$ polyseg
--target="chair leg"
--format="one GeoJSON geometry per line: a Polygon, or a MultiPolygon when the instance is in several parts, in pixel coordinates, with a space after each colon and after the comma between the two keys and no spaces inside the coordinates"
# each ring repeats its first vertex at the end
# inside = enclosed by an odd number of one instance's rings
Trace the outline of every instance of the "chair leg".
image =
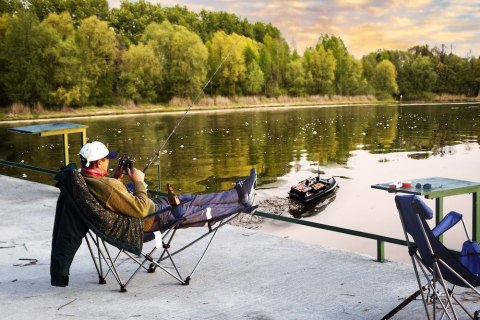
{"type": "Polygon", "coordinates": [[[396,307],[393,309],[386,315],[381,318],[383,320],[388,320],[401,310],[411,302],[415,300],[421,293],[421,290],[418,290],[410,296],[401,303],[396,307]]]}
{"type": "Polygon", "coordinates": [[[208,223],[208,231],[186,245],[174,252],[170,252],[170,245],[176,232],[179,228],[181,221],[176,225],[169,229],[166,233],[161,235],[163,248],[159,258],[152,258],[155,251],[160,248],[159,242],[148,254],[141,253],[142,260],[137,257],[124,250],[120,250],[115,256],[110,255],[109,249],[104,241],[97,236],[96,242],[93,235],[89,232],[89,236],[98,251],[98,263],[93,250],[93,246],[86,237],[87,243],[99,277],[99,284],[106,284],[106,277],[111,273],[120,286],[120,292],[127,292],[127,286],[141,268],[143,268],[149,273],[155,272],[157,267],[161,269],[177,280],[183,285],[189,285],[196,271],[203,260],[213,241],[219,228],[237,216],[240,212],[237,213],[217,222],[219,224],[215,227],[210,223],[208,223]],[[173,258],[173,256],[183,251],[201,240],[210,235],[206,247],[195,264],[190,274],[185,278],[183,278],[173,258]],[[123,282],[119,271],[116,266],[120,267],[117,261],[122,253],[126,254],[129,258],[133,260],[138,264],[138,268],[130,276],[126,282],[123,282]],[[165,260],[169,259],[175,271],[171,271],[161,264],[165,260]],[[103,271],[103,261],[107,267],[105,275],[103,271]]]}
{"type": "MultiPolygon", "coordinates": [[[[98,255],[98,263],[93,251],[92,246],[88,238],[88,236],[85,236],[85,238],[91,257],[98,275],[99,280],[98,284],[106,284],[106,277],[103,273],[102,262],[100,251],[100,249],[97,245],[98,255]]],[[[97,241],[94,240],[92,235],[89,232],[89,236],[92,237],[92,241],[96,244],[99,244],[98,243],[98,235],[97,237],[97,241]]]]}

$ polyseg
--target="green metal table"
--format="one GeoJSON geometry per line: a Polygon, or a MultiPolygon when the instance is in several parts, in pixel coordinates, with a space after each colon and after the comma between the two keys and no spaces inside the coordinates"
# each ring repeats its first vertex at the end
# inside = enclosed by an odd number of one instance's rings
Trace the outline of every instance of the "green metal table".
{"type": "Polygon", "coordinates": [[[411,187],[402,187],[394,188],[389,185],[392,183],[382,183],[371,185],[372,188],[383,190],[394,193],[402,193],[413,194],[423,196],[428,199],[435,199],[435,203],[436,223],[438,224],[443,217],[443,197],[452,196],[472,193],[472,237],[474,241],[478,241],[480,238],[480,183],[468,181],[439,177],[428,177],[428,178],[405,180],[403,181],[411,181],[411,187]],[[427,187],[429,183],[430,188],[427,187]]]}
{"type": "Polygon", "coordinates": [[[63,135],[64,164],[67,165],[69,164],[68,142],[68,134],[73,133],[80,133],[82,145],[86,143],[86,130],[88,126],[80,124],[72,123],[48,123],[50,124],[45,124],[33,125],[20,127],[8,128],[9,131],[27,134],[37,134],[43,136],[63,135]]]}

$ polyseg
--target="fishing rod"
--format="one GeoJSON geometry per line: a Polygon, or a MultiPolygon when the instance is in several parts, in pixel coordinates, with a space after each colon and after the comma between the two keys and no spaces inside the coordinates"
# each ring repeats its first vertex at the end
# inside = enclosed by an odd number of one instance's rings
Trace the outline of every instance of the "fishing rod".
{"type": "Polygon", "coordinates": [[[202,88],[202,89],[196,96],[193,101],[186,110],[184,114],[176,124],[173,129],[168,136],[161,146],[158,152],[155,152],[154,156],[148,161],[146,165],[142,171],[145,173],[153,162],[160,158],[161,153],[171,137],[176,131],[179,126],[185,118],[192,107],[194,105],[197,103],[201,95],[204,94],[204,91],[213,79],[225,62],[230,56],[234,49],[240,41],[241,37],[239,36],[236,42],[232,45],[227,54],[221,62],[217,67],[215,71],[202,88]]]}

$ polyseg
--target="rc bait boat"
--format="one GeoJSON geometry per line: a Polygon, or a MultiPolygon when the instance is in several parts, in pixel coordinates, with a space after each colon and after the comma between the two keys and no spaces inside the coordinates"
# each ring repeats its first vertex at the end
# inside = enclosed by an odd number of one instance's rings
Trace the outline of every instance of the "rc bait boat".
{"type": "Polygon", "coordinates": [[[334,177],[326,178],[321,178],[319,174],[318,176],[309,178],[299,182],[296,185],[292,186],[289,192],[289,197],[294,200],[303,204],[304,205],[308,205],[313,203],[321,199],[326,197],[336,190],[338,183],[334,177]]]}

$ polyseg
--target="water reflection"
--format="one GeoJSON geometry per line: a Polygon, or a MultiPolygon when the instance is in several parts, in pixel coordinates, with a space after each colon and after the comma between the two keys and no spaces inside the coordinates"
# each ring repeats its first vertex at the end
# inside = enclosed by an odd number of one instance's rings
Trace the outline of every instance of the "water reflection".
{"type": "MultiPolygon", "coordinates": [[[[387,154],[391,152],[408,151],[412,159],[425,159],[431,156],[451,155],[455,152],[452,146],[462,143],[469,144],[478,142],[479,109],[475,106],[350,106],[341,107],[276,109],[278,110],[205,113],[190,113],[167,144],[160,158],[160,170],[162,178],[177,184],[178,188],[192,192],[215,191],[229,187],[232,180],[245,175],[250,167],[255,166],[261,172],[263,182],[271,182],[289,172],[291,167],[305,154],[307,161],[318,162],[323,168],[333,165],[343,165],[347,163],[353,150],[366,150],[372,153],[387,154]]],[[[161,146],[180,118],[181,114],[170,115],[147,115],[75,120],[89,126],[87,133],[90,140],[101,140],[121,153],[135,155],[138,166],[142,168],[161,146]]],[[[17,124],[2,124],[0,128],[0,158],[51,168],[58,168],[61,164],[61,137],[45,137],[31,136],[8,132],[6,128],[17,124]]],[[[72,161],[78,158],[80,139],[70,138],[70,156],[72,161]]],[[[147,178],[152,187],[158,188],[157,173],[153,167],[148,173],[147,178]]],[[[2,168],[2,173],[10,174],[8,169],[2,168]]],[[[34,174],[30,173],[31,178],[38,179],[34,174]]]]}
{"type": "MultiPolygon", "coordinates": [[[[163,188],[167,181],[173,184],[179,192],[210,192],[229,189],[236,180],[247,175],[252,166],[259,172],[259,187],[268,188],[259,191],[259,200],[275,204],[269,207],[280,214],[291,214],[286,197],[291,185],[314,174],[318,162],[325,175],[338,175],[353,178],[340,180],[340,189],[332,202],[301,214],[304,218],[349,228],[386,235],[401,237],[392,196],[370,190],[370,185],[375,183],[432,176],[443,176],[459,179],[480,181],[478,140],[480,129],[480,111],[477,105],[448,105],[416,106],[405,105],[401,106],[358,106],[256,110],[246,110],[230,112],[190,113],[185,119],[162,151],[158,167],[152,166],[146,174],[150,188],[163,188]]],[[[142,168],[156,153],[181,117],[180,114],[168,114],[76,119],[70,121],[88,125],[87,134],[90,140],[101,140],[122,154],[134,155],[138,167],[142,168]]],[[[48,168],[59,168],[62,164],[62,142],[60,137],[42,137],[8,132],[6,128],[27,125],[29,123],[2,123],[0,127],[0,158],[48,168]]],[[[54,184],[50,177],[23,170],[0,166],[0,174],[54,184]]],[[[70,136],[70,160],[78,159],[80,138],[70,136]]],[[[289,229],[290,235],[297,233],[295,226],[279,225],[275,222],[268,222],[263,228],[270,231],[275,226],[282,230],[289,229]]],[[[318,231],[307,235],[302,228],[305,240],[319,241],[323,244],[329,243],[318,231]]]]}

